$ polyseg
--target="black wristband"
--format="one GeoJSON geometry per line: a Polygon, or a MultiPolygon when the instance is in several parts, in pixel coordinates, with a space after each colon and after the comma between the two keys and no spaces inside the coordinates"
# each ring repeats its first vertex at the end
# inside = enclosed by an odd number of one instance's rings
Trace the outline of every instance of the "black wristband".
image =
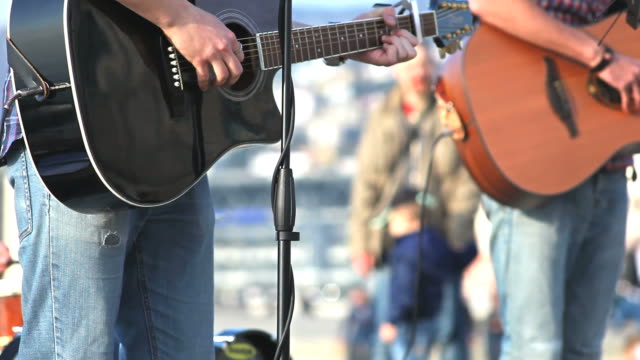
{"type": "Polygon", "coordinates": [[[607,67],[610,65],[614,58],[614,51],[609,47],[605,45],[604,48],[604,52],[602,58],[599,63],[590,70],[593,73],[598,73],[602,71],[607,67]]]}

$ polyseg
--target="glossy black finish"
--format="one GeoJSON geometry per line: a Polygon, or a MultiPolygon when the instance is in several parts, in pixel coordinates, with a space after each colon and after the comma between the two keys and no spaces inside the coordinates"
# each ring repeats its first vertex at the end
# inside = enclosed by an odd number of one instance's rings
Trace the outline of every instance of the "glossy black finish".
{"type": "MultiPolygon", "coordinates": [[[[52,97],[40,102],[31,96],[17,101],[28,150],[45,185],[59,200],[71,207],[85,211],[117,207],[121,207],[125,204],[107,191],[92,167],[81,136],[71,89],[56,91],[52,97]]],[[[18,48],[50,85],[61,83],[69,83],[69,77],[63,27],[64,1],[19,0],[13,2],[9,32],[9,36],[18,48]]],[[[33,74],[22,70],[26,67],[16,57],[10,57],[10,62],[14,72],[15,85],[17,89],[31,87],[39,83],[33,74]]]]}
{"type": "MultiPolygon", "coordinates": [[[[61,1],[22,0],[14,2],[11,18],[11,38],[50,82],[73,82],[76,97],[75,102],[69,90],[58,92],[55,97],[39,103],[32,99],[20,100],[20,109],[30,150],[40,174],[51,193],[68,206],[83,211],[124,206],[124,202],[114,201],[108,190],[131,205],[154,206],[174,200],[194,185],[226,151],[243,144],[276,142],[280,139],[281,129],[279,113],[272,94],[272,80],[275,71],[259,72],[254,63],[247,73],[243,89],[213,89],[205,93],[193,87],[182,90],[174,87],[168,64],[167,44],[159,29],[114,1],[94,0],[67,0],[67,30],[70,58],[65,55],[65,26],[61,1]],[[96,180],[96,172],[89,165],[87,158],[92,158],[96,170],[105,185],[96,180]],[[38,19],[40,27],[34,29],[34,19],[38,19]],[[68,72],[67,61],[71,64],[72,77],[68,72]],[[79,168],[69,172],[69,164],[79,168]]],[[[198,6],[214,14],[244,32],[276,31],[277,1],[261,2],[259,8],[255,2],[209,0],[195,2],[198,6]]]]}

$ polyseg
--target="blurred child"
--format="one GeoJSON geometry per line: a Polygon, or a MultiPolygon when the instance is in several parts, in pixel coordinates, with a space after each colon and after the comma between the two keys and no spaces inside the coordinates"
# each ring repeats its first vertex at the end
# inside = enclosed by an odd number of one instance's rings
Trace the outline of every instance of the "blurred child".
{"type": "Polygon", "coordinates": [[[381,340],[391,344],[392,360],[402,360],[410,345],[414,345],[407,360],[422,359],[427,357],[437,331],[437,317],[442,298],[444,281],[449,277],[461,273],[465,266],[471,262],[477,253],[475,245],[472,243],[459,253],[449,248],[445,239],[438,230],[429,225],[428,211],[424,211],[426,215],[424,232],[420,231],[421,224],[420,219],[422,207],[418,202],[422,196],[412,189],[405,189],[400,191],[392,203],[388,221],[388,232],[396,240],[389,253],[389,261],[391,269],[391,282],[389,292],[389,304],[388,319],[380,326],[379,333],[381,340]],[[415,340],[411,343],[411,336],[414,319],[415,321],[415,340]]]}
{"type": "Polygon", "coordinates": [[[350,313],[344,324],[344,336],[347,348],[347,360],[367,360],[371,359],[371,349],[375,335],[373,327],[374,323],[373,310],[366,291],[362,286],[356,286],[350,291],[349,296],[351,304],[350,313]]]}

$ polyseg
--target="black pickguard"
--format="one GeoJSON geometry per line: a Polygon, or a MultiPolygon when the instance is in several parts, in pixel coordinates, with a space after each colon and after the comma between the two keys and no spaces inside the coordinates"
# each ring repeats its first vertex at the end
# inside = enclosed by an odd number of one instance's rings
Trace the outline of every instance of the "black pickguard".
{"type": "MultiPolygon", "coordinates": [[[[204,93],[192,87],[176,89],[167,73],[167,43],[159,29],[113,0],[69,0],[65,1],[22,0],[13,2],[9,35],[17,47],[50,84],[69,82],[74,88],[56,92],[54,96],[40,102],[28,97],[18,102],[29,151],[40,175],[50,192],[67,206],[86,212],[132,205],[157,206],[174,200],[194,185],[226,151],[243,144],[277,142],[281,135],[281,123],[272,92],[273,71],[260,71],[254,63],[244,82],[248,87],[232,90],[215,88],[204,93]]],[[[205,0],[196,2],[197,6],[231,23],[230,27],[253,33],[277,30],[277,2],[260,2],[260,7],[247,0],[205,0]]],[[[25,75],[16,74],[16,88],[33,86],[25,75]]]]}

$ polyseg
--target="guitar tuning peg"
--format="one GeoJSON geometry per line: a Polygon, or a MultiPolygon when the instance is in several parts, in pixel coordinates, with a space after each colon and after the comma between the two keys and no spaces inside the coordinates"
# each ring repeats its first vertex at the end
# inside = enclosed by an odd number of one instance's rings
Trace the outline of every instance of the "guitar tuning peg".
{"type": "Polygon", "coordinates": [[[458,49],[459,43],[458,45],[458,41],[454,41],[446,46],[446,52],[447,54],[451,54],[455,53],[458,49]]]}
{"type": "Polygon", "coordinates": [[[446,48],[441,48],[437,49],[439,50],[439,55],[440,59],[444,59],[445,58],[447,53],[446,48]]]}
{"type": "Polygon", "coordinates": [[[446,54],[453,54],[453,50],[452,45],[454,43],[452,43],[448,44],[445,48],[444,47],[446,54]]]}

